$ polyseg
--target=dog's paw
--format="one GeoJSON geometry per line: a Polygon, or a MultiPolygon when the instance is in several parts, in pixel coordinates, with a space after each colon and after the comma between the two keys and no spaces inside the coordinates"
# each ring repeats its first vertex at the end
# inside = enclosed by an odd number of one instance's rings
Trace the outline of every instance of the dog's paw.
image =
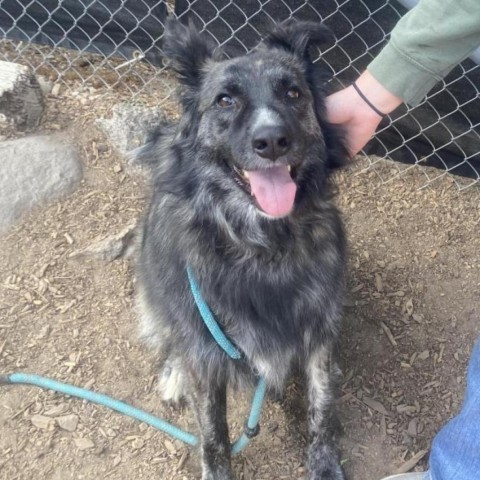
{"type": "Polygon", "coordinates": [[[158,387],[162,395],[162,399],[166,402],[178,403],[185,397],[185,376],[183,370],[173,362],[169,362],[167,361],[162,370],[158,387]]]}
{"type": "Polygon", "coordinates": [[[233,475],[232,477],[230,473],[221,472],[223,473],[215,472],[217,473],[209,472],[204,472],[202,476],[202,480],[233,480],[233,475]]]}
{"type": "Polygon", "coordinates": [[[337,466],[332,469],[330,468],[313,471],[310,472],[309,480],[346,480],[344,473],[340,466],[337,466]]]}
{"type": "Polygon", "coordinates": [[[332,471],[328,470],[329,471],[313,472],[310,475],[309,480],[346,480],[345,476],[341,470],[332,471]]]}
{"type": "Polygon", "coordinates": [[[330,446],[324,445],[314,451],[311,448],[309,458],[309,480],[346,480],[344,472],[340,464],[336,450],[330,446]]]}

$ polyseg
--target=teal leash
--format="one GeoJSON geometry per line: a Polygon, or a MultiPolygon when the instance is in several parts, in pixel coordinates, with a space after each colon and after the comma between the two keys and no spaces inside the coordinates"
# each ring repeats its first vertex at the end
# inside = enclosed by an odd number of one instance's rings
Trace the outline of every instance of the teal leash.
{"type": "Polygon", "coordinates": [[[28,384],[62,393],[70,396],[80,398],[106,407],[150,425],[189,445],[194,446],[198,445],[198,440],[196,436],[142,410],[121,401],[112,398],[104,394],[94,392],[90,390],[78,387],[41,376],[21,373],[15,373],[10,375],[0,376],[0,385],[15,384],[28,384]]]}
{"type": "MultiPolygon", "coordinates": [[[[106,407],[150,425],[155,428],[191,446],[198,446],[198,437],[175,426],[145,411],[113,398],[106,395],[37,375],[18,373],[7,375],[0,375],[0,385],[27,384],[51,390],[88,401],[106,407]]],[[[216,321],[208,305],[201,294],[195,278],[189,266],[187,272],[192,293],[197,307],[208,329],[216,341],[229,357],[235,360],[239,360],[243,357],[240,352],[225,335],[216,321]]],[[[251,439],[259,433],[259,423],[266,390],[266,381],[260,377],[253,399],[249,416],[244,426],[244,431],[239,439],[231,446],[233,454],[239,453],[247,446],[251,439]]]]}
{"type": "MultiPolygon", "coordinates": [[[[198,284],[190,267],[186,267],[191,291],[197,307],[206,326],[218,344],[225,352],[229,357],[235,360],[241,360],[242,356],[239,350],[234,346],[221,329],[214,317],[207,303],[201,294],[198,284]]],[[[241,436],[232,446],[232,453],[236,454],[245,448],[253,437],[259,434],[259,422],[266,390],[266,383],[264,379],[260,377],[256,389],[252,402],[250,414],[244,426],[244,431],[241,436]]]]}
{"type": "Polygon", "coordinates": [[[187,273],[191,291],[195,301],[195,303],[204,322],[211,334],[218,344],[225,352],[229,357],[235,360],[240,360],[242,356],[238,349],[233,345],[223,332],[214,317],[208,305],[201,294],[199,287],[190,267],[187,267],[187,273]]]}

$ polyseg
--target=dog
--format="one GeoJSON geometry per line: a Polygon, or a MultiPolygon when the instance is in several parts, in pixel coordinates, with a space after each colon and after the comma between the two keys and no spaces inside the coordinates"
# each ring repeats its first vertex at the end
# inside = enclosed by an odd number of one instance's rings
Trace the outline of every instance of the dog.
{"type": "Polygon", "coordinates": [[[141,310],[143,338],[163,352],[164,362],[159,384],[165,401],[177,401],[185,397],[193,407],[199,425],[202,480],[232,480],[230,444],[226,419],[226,385],[242,388],[255,382],[258,375],[264,378],[271,392],[281,390],[296,364],[307,377],[309,442],[307,463],[311,480],[344,480],[332,432],[333,383],[336,365],[332,355],[340,327],[344,294],[345,239],[341,218],[335,206],[331,172],[344,165],[348,155],[339,131],[326,121],[324,75],[312,60],[314,47],[331,40],[331,31],[316,23],[292,21],[276,26],[254,51],[245,56],[228,59],[197,30],[174,19],[167,20],[162,47],[169,67],[177,73],[182,114],[178,122],[161,127],[138,153],[138,160],[151,166],[152,196],[143,224],[137,266],[138,302],[141,310]],[[187,267],[194,273],[202,294],[226,336],[242,353],[244,361],[231,360],[210,335],[194,302],[187,276],[187,267]]]}

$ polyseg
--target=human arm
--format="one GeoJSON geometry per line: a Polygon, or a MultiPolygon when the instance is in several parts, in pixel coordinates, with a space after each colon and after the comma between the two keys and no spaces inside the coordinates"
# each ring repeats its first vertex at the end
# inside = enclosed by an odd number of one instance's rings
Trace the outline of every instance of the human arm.
{"type": "MultiPolygon", "coordinates": [[[[390,41],[356,81],[359,88],[371,103],[384,114],[390,113],[403,102],[416,106],[434,85],[446,75],[458,63],[471,54],[480,43],[480,0],[421,0],[418,5],[405,15],[397,24],[392,32],[390,41]]],[[[368,141],[374,133],[381,119],[358,94],[350,85],[327,98],[327,115],[332,123],[341,124],[345,129],[350,151],[352,155],[358,152],[368,141]]]]}
{"type": "MultiPolygon", "coordinates": [[[[371,138],[377,128],[383,117],[377,114],[360,96],[351,84],[350,86],[327,97],[326,101],[327,113],[329,121],[334,124],[341,124],[345,132],[349,151],[352,157],[360,151],[371,138]]],[[[367,70],[361,74],[356,83],[361,92],[372,102],[379,111],[386,115],[394,110],[402,103],[401,99],[391,93],[377,80],[367,70]]]]}

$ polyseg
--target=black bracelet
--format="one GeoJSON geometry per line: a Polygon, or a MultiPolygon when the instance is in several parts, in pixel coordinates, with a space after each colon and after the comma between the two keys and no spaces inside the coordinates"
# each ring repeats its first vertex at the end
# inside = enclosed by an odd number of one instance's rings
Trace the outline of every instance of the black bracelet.
{"type": "Polygon", "coordinates": [[[361,91],[355,82],[352,85],[353,87],[359,95],[372,110],[378,115],[382,117],[385,117],[386,115],[376,108],[361,91]]]}

